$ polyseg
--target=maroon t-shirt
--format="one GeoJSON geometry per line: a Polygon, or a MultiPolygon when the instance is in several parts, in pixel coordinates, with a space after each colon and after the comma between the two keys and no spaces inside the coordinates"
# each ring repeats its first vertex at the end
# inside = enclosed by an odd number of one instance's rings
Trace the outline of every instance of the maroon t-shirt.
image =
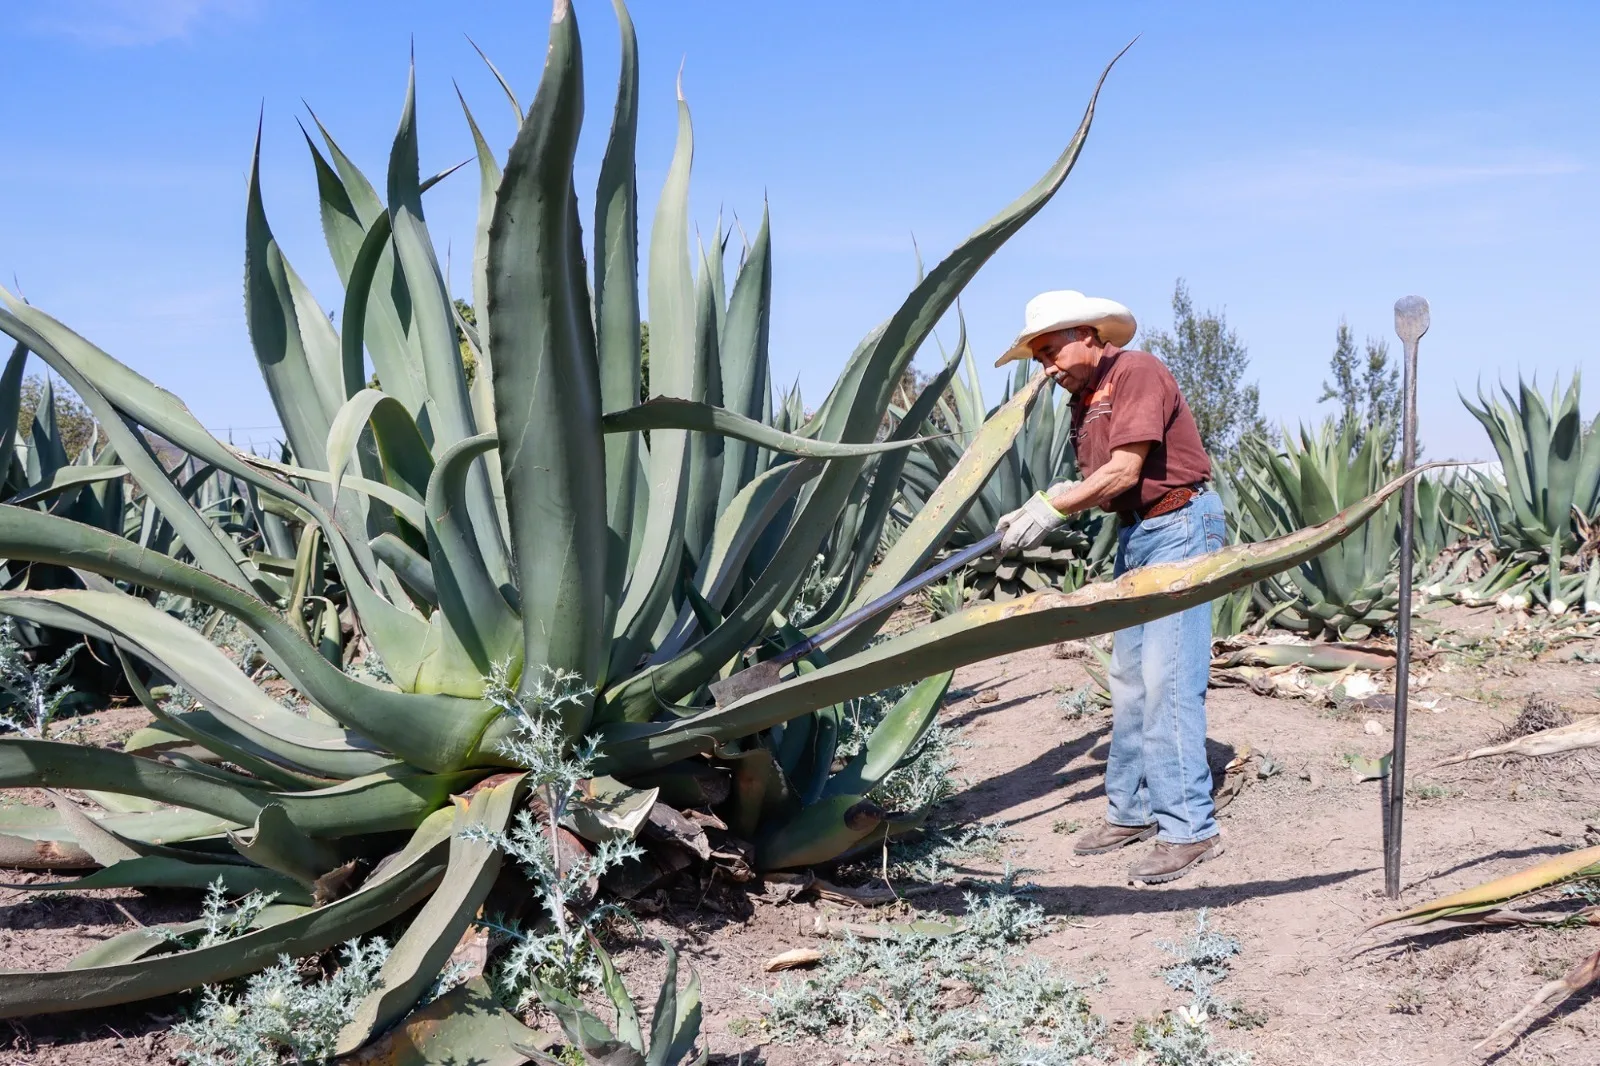
{"type": "Polygon", "coordinates": [[[1211,479],[1211,466],[1190,410],[1168,368],[1150,353],[1108,345],[1092,382],[1074,396],[1072,407],[1072,440],[1081,472],[1087,476],[1105,464],[1114,448],[1145,441],[1154,442],[1144,462],[1139,483],[1113,500],[1110,510],[1120,512],[1144,510],[1174,488],[1188,487],[1211,479]]]}

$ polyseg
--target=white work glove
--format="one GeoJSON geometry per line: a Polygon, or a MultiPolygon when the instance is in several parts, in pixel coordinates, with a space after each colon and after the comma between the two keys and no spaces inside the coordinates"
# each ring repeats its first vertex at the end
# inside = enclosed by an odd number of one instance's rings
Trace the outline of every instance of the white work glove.
{"type": "Polygon", "coordinates": [[[1064,524],[1067,518],[1056,510],[1045,493],[1039,492],[1029,498],[1023,506],[1001,517],[997,524],[997,529],[1002,535],[999,550],[1002,557],[1017,551],[1031,549],[1039,545],[1050,532],[1064,524]]]}

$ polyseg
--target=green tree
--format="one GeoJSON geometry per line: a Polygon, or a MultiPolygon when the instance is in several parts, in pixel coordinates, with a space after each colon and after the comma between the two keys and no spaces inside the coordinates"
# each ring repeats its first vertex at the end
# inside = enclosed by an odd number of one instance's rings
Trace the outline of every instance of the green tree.
{"type": "Polygon", "coordinates": [[[1387,460],[1393,460],[1397,448],[1401,411],[1399,367],[1390,361],[1387,340],[1368,336],[1365,343],[1365,360],[1357,350],[1348,323],[1341,317],[1336,336],[1336,348],[1330,359],[1331,381],[1325,381],[1319,402],[1334,401],[1340,405],[1338,431],[1342,433],[1350,426],[1355,426],[1354,447],[1359,451],[1369,430],[1382,426],[1388,434],[1387,460]]]}
{"type": "Polygon", "coordinates": [[[1246,434],[1270,435],[1259,412],[1259,388],[1243,379],[1249,364],[1248,349],[1226,322],[1224,313],[1216,311],[1196,312],[1185,281],[1180,277],[1174,286],[1172,332],[1146,331],[1143,345],[1167,364],[1193,413],[1201,438],[1213,462],[1228,467],[1236,459],[1239,441],[1246,434]]]}
{"type": "MultiPolygon", "coordinates": [[[[475,378],[478,366],[476,356],[464,330],[458,325],[456,329],[460,356],[467,384],[471,386],[475,378]]],[[[461,320],[476,329],[477,323],[475,309],[472,304],[462,298],[457,298],[452,302],[461,320]]]]}
{"type": "Polygon", "coordinates": [[[641,365],[640,402],[643,403],[649,399],[650,345],[650,333],[648,321],[641,321],[640,325],[641,345],[641,365]]]}
{"type": "MultiPolygon", "coordinates": [[[[57,421],[64,449],[69,457],[76,457],[85,445],[93,443],[97,446],[103,442],[103,435],[96,420],[85,404],[63,382],[52,382],[52,392],[57,421]]],[[[27,441],[31,436],[35,419],[44,391],[44,379],[38,375],[28,375],[21,384],[17,431],[20,439],[27,441]]]]}

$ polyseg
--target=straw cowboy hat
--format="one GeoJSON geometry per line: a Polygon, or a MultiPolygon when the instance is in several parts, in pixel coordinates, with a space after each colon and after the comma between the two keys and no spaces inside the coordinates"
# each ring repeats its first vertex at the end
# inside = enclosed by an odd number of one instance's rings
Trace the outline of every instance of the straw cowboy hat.
{"type": "Polygon", "coordinates": [[[1075,290],[1058,290],[1042,293],[1028,301],[1025,311],[1025,326],[1012,345],[995,363],[997,367],[1011,361],[1031,359],[1033,354],[1029,346],[1030,341],[1046,333],[1081,326],[1093,326],[1104,343],[1120,346],[1129,344],[1138,329],[1132,311],[1122,304],[1106,298],[1088,297],[1075,290]]]}

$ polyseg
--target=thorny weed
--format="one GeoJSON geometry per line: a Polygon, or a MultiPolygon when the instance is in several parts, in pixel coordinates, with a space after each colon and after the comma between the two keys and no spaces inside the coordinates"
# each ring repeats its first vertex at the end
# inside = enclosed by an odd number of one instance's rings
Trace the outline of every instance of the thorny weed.
{"type": "Polygon", "coordinates": [[[1069,721],[1084,718],[1095,714],[1099,709],[1093,686],[1085,685],[1067,693],[1060,695],[1056,702],[1056,709],[1069,721]]]}
{"type": "Polygon", "coordinates": [[[804,626],[810,622],[815,614],[828,600],[839,584],[841,577],[826,577],[824,573],[827,557],[819,553],[814,559],[797,592],[790,608],[789,621],[796,627],[804,626]]]}
{"type": "Polygon", "coordinates": [[[1253,1058],[1247,1053],[1215,1048],[1210,1023],[1214,1019],[1231,1020],[1239,1009],[1214,997],[1214,986],[1227,976],[1230,960],[1242,950],[1238,940],[1214,929],[1204,908],[1197,915],[1195,930],[1180,944],[1161,941],[1157,945],[1175,957],[1178,963],[1160,970],[1160,974],[1172,989],[1190,992],[1190,1002],[1169,1015],[1138,1026],[1133,1037],[1139,1052],[1128,1066],[1248,1066],[1253,1058]]]}
{"type": "Polygon", "coordinates": [[[993,863],[1001,860],[1010,834],[996,823],[974,822],[954,825],[930,827],[918,836],[892,840],[889,845],[889,874],[891,879],[931,883],[939,883],[959,880],[974,873],[968,864],[976,860],[993,863]]]}
{"type": "Polygon", "coordinates": [[[259,891],[253,891],[234,901],[229,900],[221,877],[209,885],[203,903],[198,928],[181,932],[164,926],[157,929],[171,941],[185,950],[211,947],[247,934],[258,917],[276,899],[276,894],[264,894],[259,891]]]}
{"type": "Polygon", "coordinates": [[[599,738],[587,738],[569,751],[559,723],[562,709],[590,698],[592,692],[575,673],[547,668],[520,693],[511,685],[507,664],[495,664],[484,697],[517,721],[517,731],[501,747],[500,752],[527,771],[527,779],[540,803],[532,810],[519,810],[510,833],[469,826],[467,836],[489,842],[522,865],[530,877],[549,924],[531,929],[495,918],[482,923],[510,941],[511,947],[494,977],[498,992],[524,1009],[536,1000],[535,981],[573,993],[600,981],[601,972],[590,937],[606,918],[627,913],[614,903],[582,911],[578,905],[591,881],[644,852],[632,839],[616,838],[600,844],[593,854],[561,858],[552,842],[559,840],[559,824],[581,791],[580,782],[592,776],[599,738]]]}
{"type": "MultiPolygon", "coordinates": [[[[873,789],[868,798],[890,811],[907,812],[927,810],[955,795],[962,783],[954,774],[957,763],[954,750],[961,745],[958,730],[935,724],[889,774],[873,789]]],[[[899,685],[847,702],[835,757],[847,761],[862,751],[875,728],[910,688],[899,685]]]]}
{"type": "Polygon", "coordinates": [[[1217,931],[1210,924],[1208,911],[1202,908],[1197,915],[1195,930],[1180,944],[1161,941],[1156,945],[1176,957],[1179,962],[1163,969],[1160,975],[1172,989],[1192,993],[1191,1006],[1204,1011],[1207,1017],[1224,1016],[1228,1008],[1214,998],[1212,991],[1215,984],[1227,976],[1230,959],[1240,953],[1241,945],[1237,939],[1217,931]]]}
{"type": "Polygon", "coordinates": [[[83,643],[75,644],[52,663],[32,664],[18,640],[15,622],[8,617],[0,625],[0,690],[6,698],[0,704],[0,734],[13,732],[32,739],[61,739],[81,730],[89,723],[81,718],[51,729],[75,692],[74,688],[60,679],[83,643]]]}
{"type": "Polygon", "coordinates": [[[190,1019],[175,1026],[175,1032],[189,1041],[189,1046],[177,1052],[178,1059],[189,1066],[278,1066],[283,1063],[316,1064],[331,1062],[340,1030],[353,1019],[360,1003],[379,986],[380,972],[390,948],[381,938],[365,942],[351,939],[342,946],[343,963],[334,973],[309,982],[302,978],[301,968],[285,954],[276,965],[249,978],[241,992],[231,994],[211,985],[203,990],[198,1007],[190,1019]]]}
{"type": "Polygon", "coordinates": [[[1100,1053],[1098,1042],[1107,1029],[1103,1020],[1091,1012],[1083,988],[1020,947],[1044,932],[1048,924],[1041,908],[1017,895],[1008,879],[994,895],[966,894],[967,914],[948,932],[919,932],[910,927],[884,940],[847,939],[829,950],[819,970],[798,980],[785,980],[773,991],[746,991],[763,1005],[765,1026],[781,1041],[814,1037],[852,1047],[851,1061],[875,1061],[885,1046],[908,1045],[930,1066],[977,1061],[1012,1066],[1063,1066],[1100,1053]]]}

